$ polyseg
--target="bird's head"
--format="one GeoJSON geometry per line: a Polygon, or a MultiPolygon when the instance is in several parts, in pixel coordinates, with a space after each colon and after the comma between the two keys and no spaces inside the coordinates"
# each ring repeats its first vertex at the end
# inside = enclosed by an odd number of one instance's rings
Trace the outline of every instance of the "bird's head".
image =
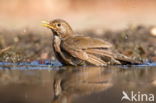
{"type": "Polygon", "coordinates": [[[59,36],[61,38],[63,38],[73,35],[73,33],[72,29],[69,24],[65,21],[60,19],[56,19],[54,20],[49,22],[43,21],[42,24],[43,26],[48,28],[52,30],[53,34],[59,36]]]}

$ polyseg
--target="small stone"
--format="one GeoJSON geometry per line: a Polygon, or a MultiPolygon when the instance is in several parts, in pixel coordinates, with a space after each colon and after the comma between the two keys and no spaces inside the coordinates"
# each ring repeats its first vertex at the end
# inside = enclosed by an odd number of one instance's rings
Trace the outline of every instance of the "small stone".
{"type": "Polygon", "coordinates": [[[154,62],[156,62],[156,56],[155,56],[150,59],[154,62]]]}
{"type": "Polygon", "coordinates": [[[18,37],[14,37],[14,42],[19,42],[19,38],[18,37]]]}
{"type": "Polygon", "coordinates": [[[152,27],[154,28],[150,28],[152,29],[150,31],[151,35],[156,36],[156,27],[152,27]]]}
{"type": "Polygon", "coordinates": [[[155,87],[156,85],[156,81],[155,79],[152,83],[155,87]]]}
{"type": "Polygon", "coordinates": [[[42,53],[41,55],[41,59],[47,59],[48,57],[48,53],[42,53]]]}

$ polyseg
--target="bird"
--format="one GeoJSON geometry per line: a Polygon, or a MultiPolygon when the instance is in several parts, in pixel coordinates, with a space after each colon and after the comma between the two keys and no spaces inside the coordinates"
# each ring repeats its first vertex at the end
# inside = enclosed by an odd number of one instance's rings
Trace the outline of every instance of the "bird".
{"type": "Polygon", "coordinates": [[[117,52],[118,51],[113,50],[113,46],[110,42],[102,40],[103,39],[94,38],[87,36],[79,35],[74,32],[72,28],[68,23],[68,22],[62,19],[53,19],[55,20],[47,21],[42,21],[42,26],[49,28],[52,32],[53,35],[52,42],[53,40],[52,45],[55,56],[57,59],[59,61],[64,65],[80,66],[85,65],[104,66],[111,65],[126,65],[131,64],[129,65],[136,64],[140,64],[140,61],[135,60],[131,58],[117,52]]]}

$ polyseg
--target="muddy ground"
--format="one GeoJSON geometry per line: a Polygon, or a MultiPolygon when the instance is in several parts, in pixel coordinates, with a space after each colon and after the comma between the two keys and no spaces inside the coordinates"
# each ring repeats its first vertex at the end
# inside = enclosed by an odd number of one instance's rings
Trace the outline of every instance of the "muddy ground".
{"type": "MultiPolygon", "coordinates": [[[[44,32],[38,32],[24,29],[20,30],[16,30],[0,29],[0,62],[15,62],[13,63],[20,62],[24,62],[24,61],[28,62],[36,60],[54,59],[54,57],[52,47],[52,34],[51,36],[49,32],[46,36],[44,32]]],[[[91,30],[79,31],[77,32],[84,35],[88,35],[94,37],[100,38],[108,41],[114,44],[114,48],[118,50],[119,52],[137,59],[145,60],[156,61],[156,29],[152,26],[146,26],[140,25],[138,26],[130,26],[126,29],[116,31],[106,30],[91,30]]]]}

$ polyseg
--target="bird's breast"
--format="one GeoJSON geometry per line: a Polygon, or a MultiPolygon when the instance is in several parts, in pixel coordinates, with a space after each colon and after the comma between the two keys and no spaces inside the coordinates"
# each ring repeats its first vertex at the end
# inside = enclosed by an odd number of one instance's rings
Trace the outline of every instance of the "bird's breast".
{"type": "Polygon", "coordinates": [[[65,61],[64,60],[64,59],[61,54],[62,54],[61,47],[60,48],[61,43],[61,39],[57,36],[54,36],[53,39],[53,48],[55,55],[56,59],[57,58],[63,65],[65,61]]]}
{"type": "Polygon", "coordinates": [[[56,52],[61,52],[60,48],[61,40],[58,36],[54,36],[54,41],[53,44],[55,53],[56,52]]]}

